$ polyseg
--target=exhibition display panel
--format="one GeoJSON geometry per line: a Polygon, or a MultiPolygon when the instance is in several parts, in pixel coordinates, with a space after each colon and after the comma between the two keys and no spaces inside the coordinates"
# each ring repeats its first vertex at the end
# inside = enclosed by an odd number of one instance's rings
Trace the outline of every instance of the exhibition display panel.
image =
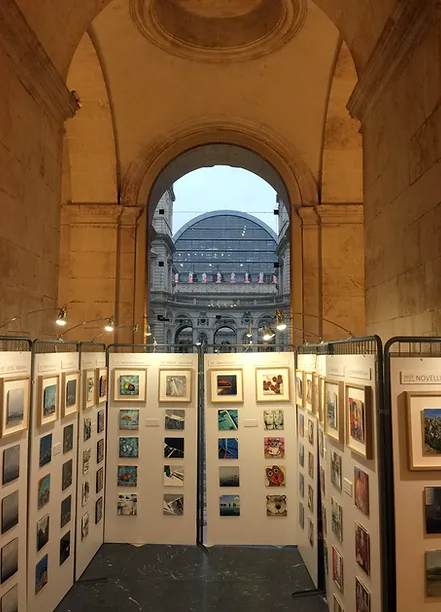
{"type": "Polygon", "coordinates": [[[190,545],[196,543],[198,414],[197,405],[198,394],[197,388],[198,354],[130,352],[130,347],[123,352],[111,352],[114,348],[119,351],[118,347],[109,347],[108,445],[106,491],[105,541],[141,544],[175,544],[190,545]]]}

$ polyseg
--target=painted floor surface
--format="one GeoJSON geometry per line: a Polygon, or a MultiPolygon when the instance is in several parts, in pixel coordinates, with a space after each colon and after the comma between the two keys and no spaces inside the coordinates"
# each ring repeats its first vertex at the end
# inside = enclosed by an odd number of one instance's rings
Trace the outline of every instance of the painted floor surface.
{"type": "Polygon", "coordinates": [[[320,597],[314,596],[292,599],[292,592],[312,588],[312,581],[296,548],[213,547],[208,555],[196,547],[149,545],[138,547],[128,545],[104,544],[80,580],[57,607],[56,612],[158,612],[207,612],[219,610],[233,612],[280,612],[284,611],[303,612],[325,612],[329,609],[320,597]]]}

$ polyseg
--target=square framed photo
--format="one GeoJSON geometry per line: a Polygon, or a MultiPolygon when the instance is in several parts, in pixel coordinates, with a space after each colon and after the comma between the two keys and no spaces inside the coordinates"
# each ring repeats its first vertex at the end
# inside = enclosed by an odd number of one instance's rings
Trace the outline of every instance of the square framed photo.
{"type": "Polygon", "coordinates": [[[336,548],[332,545],[332,578],[334,583],[337,587],[340,592],[343,593],[344,578],[343,567],[343,557],[336,548]]]}
{"type": "Polygon", "coordinates": [[[408,466],[410,470],[420,471],[421,470],[437,470],[441,469],[441,436],[440,432],[441,424],[441,395],[435,392],[406,392],[407,416],[408,458],[408,466]]]}
{"type": "Polygon", "coordinates": [[[244,403],[243,380],[243,369],[212,369],[209,372],[210,380],[211,403],[244,403]]]}
{"type": "Polygon", "coordinates": [[[11,378],[0,379],[0,394],[1,416],[1,438],[18,433],[27,429],[28,425],[30,397],[30,382],[29,377],[15,377],[11,378]]]}
{"type": "Polygon", "coordinates": [[[270,367],[272,368],[256,368],[255,372],[256,380],[256,402],[273,402],[290,401],[290,372],[289,368],[270,367]]]}
{"type": "Polygon", "coordinates": [[[304,407],[304,380],[305,376],[303,371],[296,370],[295,377],[295,399],[296,405],[301,406],[299,407],[304,407]]]}
{"type": "Polygon", "coordinates": [[[108,373],[107,368],[97,368],[96,370],[95,393],[96,391],[96,405],[107,401],[108,377],[108,373]]]}
{"type": "Polygon", "coordinates": [[[343,444],[344,440],[344,420],[343,416],[344,408],[343,402],[344,386],[344,382],[336,382],[325,380],[325,434],[343,444]]]}
{"type": "Polygon", "coordinates": [[[84,370],[82,374],[83,378],[84,394],[83,405],[83,409],[86,410],[92,408],[95,404],[95,370],[84,370]]]}
{"type": "Polygon", "coordinates": [[[346,385],[345,394],[346,418],[346,444],[352,451],[357,453],[367,459],[372,459],[373,455],[372,406],[372,387],[366,386],[346,385]]]}
{"type": "Polygon", "coordinates": [[[58,420],[59,412],[59,374],[56,375],[40,376],[38,380],[39,384],[38,404],[37,413],[38,426],[41,427],[58,420]]]}
{"type": "Polygon", "coordinates": [[[193,369],[163,369],[159,368],[159,377],[158,400],[161,403],[173,403],[177,402],[182,403],[190,403],[192,395],[192,387],[193,369]]]}
{"type": "Polygon", "coordinates": [[[73,372],[69,373],[63,373],[62,376],[61,407],[61,416],[62,418],[78,411],[78,384],[79,376],[78,372],[73,372]]]}
{"type": "Polygon", "coordinates": [[[147,369],[114,369],[114,376],[113,399],[116,402],[146,402],[147,376],[147,369]]]}
{"type": "Polygon", "coordinates": [[[314,404],[313,381],[313,373],[307,372],[304,379],[305,383],[305,402],[304,407],[310,412],[315,412],[316,408],[314,404]]]}

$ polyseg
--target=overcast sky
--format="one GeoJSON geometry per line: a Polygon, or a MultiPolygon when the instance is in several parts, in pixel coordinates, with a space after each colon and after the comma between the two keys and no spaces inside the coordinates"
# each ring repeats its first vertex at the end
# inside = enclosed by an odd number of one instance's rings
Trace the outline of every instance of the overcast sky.
{"type": "Polygon", "coordinates": [[[232,209],[251,214],[262,220],[277,233],[277,218],[272,211],[277,208],[276,199],[276,192],[271,186],[258,176],[246,170],[224,166],[217,166],[210,168],[201,168],[190,173],[178,180],[174,185],[176,200],[174,204],[173,235],[187,222],[201,214],[221,209],[232,209]]]}

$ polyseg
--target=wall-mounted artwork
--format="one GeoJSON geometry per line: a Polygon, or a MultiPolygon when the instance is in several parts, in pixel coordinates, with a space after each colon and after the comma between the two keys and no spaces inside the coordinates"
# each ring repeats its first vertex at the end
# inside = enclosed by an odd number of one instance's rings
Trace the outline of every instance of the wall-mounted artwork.
{"type": "Polygon", "coordinates": [[[42,508],[49,503],[50,495],[50,490],[51,476],[52,475],[48,474],[41,478],[38,483],[37,502],[38,509],[42,508]]]}
{"type": "Polygon", "coordinates": [[[311,445],[314,445],[314,422],[312,419],[308,419],[308,440],[311,445]]]}
{"type": "Polygon", "coordinates": [[[118,466],[117,475],[117,486],[137,486],[137,466],[118,466]]]}
{"type": "Polygon", "coordinates": [[[171,487],[184,487],[184,465],[164,465],[164,476],[163,485],[171,487]]]}
{"type": "Polygon", "coordinates": [[[305,385],[305,397],[304,406],[308,411],[313,412],[316,410],[316,406],[314,406],[313,389],[313,374],[308,372],[309,373],[305,373],[305,379],[304,377],[305,385]]]}
{"type": "Polygon", "coordinates": [[[4,594],[1,600],[0,606],[1,612],[19,612],[18,591],[18,584],[16,584],[4,594]]]}
{"type": "Polygon", "coordinates": [[[96,368],[96,381],[95,385],[96,393],[96,405],[107,401],[108,377],[107,368],[96,368]]]}
{"type": "Polygon", "coordinates": [[[424,490],[425,512],[425,528],[426,534],[441,534],[441,487],[426,487],[424,490]]]}
{"type": "Polygon", "coordinates": [[[163,515],[168,516],[182,516],[184,513],[184,494],[164,494],[163,505],[163,515]]]}
{"type": "Polygon", "coordinates": [[[261,402],[267,402],[290,401],[290,372],[289,368],[268,367],[270,368],[256,368],[256,401],[261,402]]]}
{"type": "Polygon", "coordinates": [[[10,483],[19,478],[20,472],[20,445],[15,445],[8,448],[3,451],[3,473],[2,484],[5,485],[10,483]]]}
{"type": "Polygon", "coordinates": [[[333,545],[332,547],[332,577],[333,581],[341,593],[343,593],[343,581],[344,577],[343,570],[343,557],[333,545]]]}
{"type": "Polygon", "coordinates": [[[264,457],[268,459],[277,459],[285,457],[285,437],[264,437],[264,457]]]}
{"type": "Polygon", "coordinates": [[[74,427],[74,426],[75,425],[71,424],[66,426],[63,429],[63,455],[69,452],[73,449],[74,427]]]}
{"type": "Polygon", "coordinates": [[[83,441],[87,441],[91,438],[92,430],[92,422],[91,417],[84,417],[83,426],[83,441]]]}
{"type": "Polygon", "coordinates": [[[113,398],[115,402],[146,402],[147,369],[141,369],[131,370],[127,369],[114,369],[114,381],[113,398]]]}
{"type": "Polygon", "coordinates": [[[276,517],[287,517],[287,497],[284,495],[267,495],[266,498],[266,510],[267,516],[276,517]]]}
{"type": "Polygon", "coordinates": [[[18,524],[19,520],[19,491],[14,491],[14,492],[6,496],[2,500],[1,534],[4,534],[18,524]]]}
{"type": "Polygon", "coordinates": [[[335,451],[331,449],[330,458],[331,456],[330,470],[331,468],[331,482],[338,490],[342,491],[342,458],[340,454],[335,451]]]}
{"type": "Polygon", "coordinates": [[[46,554],[40,559],[36,565],[35,584],[35,594],[38,594],[44,587],[48,582],[48,555],[46,554]]]}
{"type": "Polygon", "coordinates": [[[216,403],[243,403],[244,399],[243,392],[243,369],[213,369],[209,371],[210,380],[211,402],[216,403]]]}
{"type": "Polygon", "coordinates": [[[308,508],[313,514],[314,510],[314,490],[312,486],[310,485],[308,485],[308,508]]]}
{"type": "Polygon", "coordinates": [[[408,458],[408,465],[410,470],[437,470],[441,469],[441,395],[434,392],[406,392],[407,414],[408,458]]]}
{"type": "Polygon", "coordinates": [[[41,550],[45,546],[49,540],[49,514],[47,514],[41,518],[37,522],[37,534],[36,538],[37,542],[37,552],[41,550]]]}
{"type": "Polygon", "coordinates": [[[308,540],[311,547],[315,546],[314,545],[314,524],[311,518],[308,517],[308,540]]]}
{"type": "Polygon", "coordinates": [[[304,525],[305,513],[303,504],[300,501],[299,504],[299,524],[302,530],[303,528],[304,530],[304,525]]]}
{"type": "Polygon", "coordinates": [[[295,377],[295,396],[296,404],[301,407],[304,407],[304,374],[301,370],[296,370],[295,377]]]}
{"type": "Polygon", "coordinates": [[[102,520],[103,514],[103,497],[101,497],[96,501],[95,508],[95,524],[97,524],[102,520]]]}
{"type": "Polygon", "coordinates": [[[92,408],[95,404],[95,374],[94,370],[85,370],[82,375],[83,379],[84,391],[84,401],[83,408],[88,409],[92,408]]]}
{"type": "Polygon", "coordinates": [[[59,375],[49,375],[47,376],[39,376],[38,381],[39,388],[37,414],[38,426],[41,427],[56,421],[58,419],[59,411],[59,375]]]}
{"type": "Polygon", "coordinates": [[[104,481],[104,468],[100,468],[96,473],[96,493],[98,493],[103,489],[104,481]]]}
{"type": "Polygon", "coordinates": [[[237,438],[218,438],[218,458],[231,460],[238,459],[239,455],[238,448],[238,442],[239,442],[237,438]]]}
{"type": "Polygon", "coordinates": [[[81,521],[81,540],[84,540],[89,534],[89,513],[87,512],[82,516],[81,521]]]}
{"type": "Polygon", "coordinates": [[[441,550],[433,550],[425,552],[426,590],[426,594],[428,598],[434,598],[432,597],[441,598],[441,550]]]}
{"type": "Polygon", "coordinates": [[[71,520],[71,516],[72,496],[70,495],[61,501],[61,514],[60,527],[62,528],[66,526],[70,521],[71,520]]]}
{"type": "Polygon", "coordinates": [[[299,496],[302,498],[304,498],[304,474],[301,472],[299,472],[299,496]]]}
{"type": "Polygon", "coordinates": [[[105,411],[103,408],[102,410],[98,410],[97,415],[97,432],[98,434],[103,432],[105,427],[105,411]]]}
{"type": "Polygon", "coordinates": [[[119,429],[124,430],[139,430],[139,410],[135,409],[124,409],[119,411],[119,429]]]}
{"type": "Polygon", "coordinates": [[[325,433],[330,437],[342,443],[344,442],[343,393],[344,383],[338,383],[329,381],[325,381],[325,433]]]}
{"type": "MultiPolygon", "coordinates": [[[[97,441],[97,459],[96,457],[97,464],[103,461],[104,459],[104,439],[102,438],[97,441]]],[[[128,449],[127,445],[125,448],[128,449]]]]}
{"type": "Polygon", "coordinates": [[[318,442],[319,454],[322,459],[325,459],[326,446],[325,442],[325,438],[323,430],[321,427],[318,427],[318,442]]]}
{"type": "Polygon", "coordinates": [[[169,409],[165,411],[165,415],[164,428],[167,430],[185,430],[185,410],[177,410],[169,409]]]}
{"type": "Polygon", "coordinates": [[[347,385],[345,398],[346,402],[346,443],[351,450],[361,455],[367,459],[371,459],[373,455],[372,442],[373,438],[372,433],[372,387],[362,386],[347,385]]]}
{"type": "Polygon", "coordinates": [[[354,469],[354,502],[357,507],[361,512],[367,516],[369,516],[369,508],[370,504],[369,493],[369,478],[368,474],[356,467],[354,469]]]}
{"type": "Polygon", "coordinates": [[[60,539],[60,547],[59,562],[60,566],[69,558],[71,549],[71,531],[66,532],[60,539]]]}
{"type": "Polygon", "coordinates": [[[235,466],[220,466],[219,469],[219,487],[239,487],[240,485],[239,467],[235,466]]]}
{"type": "Polygon", "coordinates": [[[164,437],[164,458],[177,458],[181,459],[184,458],[185,444],[185,439],[181,437],[177,438],[169,437],[164,437]]]}
{"type": "Polygon", "coordinates": [[[82,472],[83,474],[87,474],[89,472],[90,466],[91,452],[91,448],[87,449],[83,449],[82,461],[82,472]]]}
{"type": "Polygon", "coordinates": [[[29,409],[30,397],[30,386],[28,377],[17,377],[13,378],[0,379],[1,426],[1,437],[15,434],[28,428],[29,409]]]}
{"type": "Polygon", "coordinates": [[[355,612],[371,612],[371,597],[369,592],[360,580],[356,576],[355,581],[355,590],[356,608],[355,612]]]}
{"type": "Polygon", "coordinates": [[[264,430],[275,430],[279,431],[284,429],[284,410],[280,409],[273,409],[271,410],[264,410],[263,412],[264,430]]]}
{"type": "Polygon", "coordinates": [[[78,411],[78,382],[79,376],[78,372],[74,372],[70,373],[63,373],[62,378],[61,405],[61,416],[62,418],[78,411]]]}
{"type": "Polygon", "coordinates": [[[319,477],[320,481],[320,485],[321,495],[323,499],[326,497],[326,484],[325,471],[324,467],[320,467],[320,475],[319,477]]]}
{"type": "Polygon", "coordinates": [[[117,515],[126,516],[133,516],[137,515],[137,511],[138,497],[137,493],[131,494],[118,494],[117,515]]]}
{"type": "Polygon", "coordinates": [[[18,538],[15,538],[7,544],[1,549],[1,582],[2,584],[14,575],[18,570],[18,538]]]}
{"type": "Polygon", "coordinates": [[[71,458],[70,460],[69,460],[63,464],[62,469],[62,489],[63,491],[67,489],[72,484],[73,472],[73,462],[71,458]]]}
{"type": "Polygon", "coordinates": [[[236,495],[223,495],[219,497],[219,506],[220,516],[227,517],[235,517],[240,516],[240,496],[236,495]]]}
{"type": "Polygon", "coordinates": [[[265,487],[282,487],[286,485],[286,467],[279,465],[274,465],[265,467],[265,487]]]}
{"type": "MultiPolygon", "coordinates": [[[[139,458],[139,437],[119,437],[119,457],[139,458]]],[[[104,439],[103,442],[104,445],[104,439]]]]}
{"type": "Polygon", "coordinates": [[[314,455],[309,450],[308,455],[308,474],[311,479],[314,479],[314,455]]]}
{"type": "Polygon", "coordinates": [[[360,524],[356,522],[355,525],[355,555],[356,561],[359,566],[367,575],[370,575],[370,536],[366,529],[360,524]]]}
{"type": "Polygon", "coordinates": [[[304,438],[305,433],[304,422],[304,414],[299,412],[298,417],[298,435],[300,438],[304,438]]]}
{"type": "Polygon", "coordinates": [[[159,379],[158,402],[163,403],[179,402],[182,403],[190,403],[192,394],[192,385],[193,369],[163,369],[159,368],[159,379]]]}
{"type": "Polygon", "coordinates": [[[331,525],[332,531],[338,540],[341,542],[343,541],[343,526],[342,507],[337,501],[334,497],[331,497],[331,525]]]}
{"type": "Polygon", "coordinates": [[[234,409],[230,410],[218,410],[218,427],[219,431],[238,430],[238,411],[234,409]]]}
{"type": "Polygon", "coordinates": [[[87,503],[89,499],[90,491],[90,486],[89,481],[85,481],[82,485],[82,506],[84,507],[87,503]]]}
{"type": "Polygon", "coordinates": [[[304,456],[305,452],[304,449],[304,445],[301,443],[299,443],[299,463],[301,467],[304,467],[304,456]]]}
{"type": "Polygon", "coordinates": [[[39,467],[42,467],[47,464],[51,462],[52,456],[52,434],[45,435],[40,438],[39,451],[39,467]]]}
{"type": "Polygon", "coordinates": [[[320,376],[318,382],[319,396],[318,411],[319,419],[320,423],[324,423],[325,417],[326,392],[325,389],[325,378],[320,376]]]}

